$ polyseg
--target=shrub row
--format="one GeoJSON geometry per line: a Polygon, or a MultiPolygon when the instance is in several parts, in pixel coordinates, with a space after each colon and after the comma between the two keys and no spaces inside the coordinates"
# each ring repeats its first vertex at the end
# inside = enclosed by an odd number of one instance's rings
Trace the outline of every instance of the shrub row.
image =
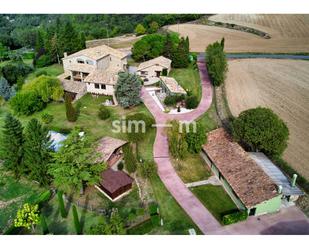
{"type": "Polygon", "coordinates": [[[244,211],[240,211],[233,213],[225,215],[222,217],[222,221],[224,225],[227,225],[235,223],[246,220],[248,216],[248,214],[246,210],[244,211]]]}

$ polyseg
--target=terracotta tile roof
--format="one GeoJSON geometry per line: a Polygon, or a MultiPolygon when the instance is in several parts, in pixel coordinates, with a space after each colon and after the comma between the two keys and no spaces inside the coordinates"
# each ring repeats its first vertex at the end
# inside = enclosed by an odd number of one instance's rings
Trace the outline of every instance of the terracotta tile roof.
{"type": "Polygon", "coordinates": [[[108,160],[115,150],[127,143],[127,141],[106,136],[107,137],[104,137],[98,141],[97,151],[100,155],[97,161],[98,162],[105,162],[108,160]]]}
{"type": "Polygon", "coordinates": [[[250,208],[262,202],[273,198],[278,195],[276,185],[272,180],[241,147],[238,143],[232,141],[232,138],[225,132],[223,128],[220,128],[208,133],[208,143],[202,147],[203,149],[219,170],[220,172],[230,185],[238,197],[247,208],[250,208]]]}
{"type": "Polygon", "coordinates": [[[68,92],[77,93],[77,94],[85,91],[86,89],[86,84],[82,82],[69,80],[65,78],[71,76],[65,73],[64,73],[60,75],[59,74],[58,79],[61,81],[63,89],[68,92]]]}
{"type": "Polygon", "coordinates": [[[102,83],[111,85],[115,85],[117,81],[118,77],[118,72],[121,71],[120,68],[112,67],[110,67],[105,70],[96,70],[90,73],[84,80],[85,82],[94,83],[102,83]]]}
{"type": "Polygon", "coordinates": [[[115,171],[112,169],[107,169],[101,173],[101,178],[100,182],[101,186],[102,186],[111,193],[113,193],[122,187],[126,186],[133,183],[134,179],[132,178],[124,172],[122,171],[115,171]]]}
{"type": "Polygon", "coordinates": [[[84,49],[68,56],[62,59],[66,60],[65,59],[73,58],[77,56],[85,56],[95,60],[98,60],[106,56],[111,55],[115,56],[121,59],[127,56],[128,54],[119,50],[115,49],[112,48],[105,45],[103,45],[99,46],[90,48],[84,49]]]}
{"type": "Polygon", "coordinates": [[[186,92],[178,83],[174,78],[170,77],[161,76],[160,78],[161,80],[166,86],[170,91],[170,92],[175,93],[182,94],[186,94],[186,92]]]}
{"type": "Polygon", "coordinates": [[[163,56],[159,56],[159,57],[146,61],[142,63],[138,66],[137,71],[138,71],[142,70],[151,66],[158,65],[159,65],[165,68],[170,68],[171,64],[172,61],[169,59],[163,56]]]}
{"type": "Polygon", "coordinates": [[[68,64],[66,69],[70,70],[71,71],[75,71],[79,72],[90,73],[94,71],[95,70],[95,66],[93,65],[78,63],[71,63],[69,64],[68,64]]]}

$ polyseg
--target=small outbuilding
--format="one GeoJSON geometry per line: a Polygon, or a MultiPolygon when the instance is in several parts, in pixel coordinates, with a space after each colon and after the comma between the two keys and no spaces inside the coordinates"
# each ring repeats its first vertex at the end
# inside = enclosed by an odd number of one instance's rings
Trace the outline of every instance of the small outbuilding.
{"type": "Polygon", "coordinates": [[[221,182],[226,191],[241,211],[242,210],[247,210],[248,215],[259,215],[280,211],[282,194],[278,190],[278,186],[261,168],[238,143],[234,142],[231,137],[223,128],[220,128],[208,133],[207,145],[206,143],[203,147],[203,151],[202,155],[205,160],[211,169],[221,182]]]}
{"type": "Polygon", "coordinates": [[[99,191],[109,198],[110,200],[115,201],[119,199],[129,191],[131,190],[134,179],[129,176],[129,175],[122,171],[116,171],[110,168],[102,172],[100,182],[96,187],[99,191]]]}
{"type": "Polygon", "coordinates": [[[122,147],[127,144],[127,141],[111,137],[106,136],[98,141],[97,150],[96,150],[99,155],[97,162],[105,162],[108,168],[101,173],[101,179],[99,183],[95,187],[102,193],[111,200],[115,201],[119,199],[126,194],[131,190],[134,179],[129,176],[128,174],[121,170],[118,170],[118,164],[123,160],[123,154],[122,147]]]}
{"type": "Polygon", "coordinates": [[[172,61],[169,59],[163,56],[159,56],[159,57],[146,61],[140,64],[137,69],[136,73],[141,77],[144,82],[145,85],[150,85],[156,83],[160,80],[160,76],[164,75],[168,75],[171,69],[171,65],[172,61]]]}
{"type": "Polygon", "coordinates": [[[178,83],[174,78],[170,77],[161,76],[160,78],[161,82],[161,87],[163,92],[164,92],[168,95],[183,95],[187,94],[186,92],[178,83]]]}
{"type": "Polygon", "coordinates": [[[112,167],[112,168],[116,169],[118,163],[122,160],[123,156],[122,146],[123,147],[128,142],[123,140],[107,136],[99,140],[97,148],[97,152],[99,153],[99,158],[96,160],[99,162],[103,162],[107,163],[108,167],[112,167]]]}

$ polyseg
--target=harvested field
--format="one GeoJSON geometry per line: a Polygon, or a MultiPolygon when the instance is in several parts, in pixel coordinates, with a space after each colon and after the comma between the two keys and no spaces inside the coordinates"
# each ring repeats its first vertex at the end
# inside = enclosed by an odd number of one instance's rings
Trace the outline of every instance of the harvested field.
{"type": "Polygon", "coordinates": [[[232,23],[257,29],[268,33],[271,37],[269,40],[250,33],[215,26],[211,26],[196,24],[188,24],[172,25],[167,28],[175,32],[179,32],[183,36],[189,36],[190,40],[190,45],[191,51],[204,52],[207,45],[221,39],[223,37],[225,37],[225,50],[228,52],[253,52],[286,53],[309,52],[309,45],[308,41],[309,37],[309,15],[250,15],[215,15],[209,18],[213,21],[232,23]]]}
{"type": "Polygon", "coordinates": [[[140,39],[141,39],[142,36],[138,36],[138,37],[134,35],[128,35],[130,34],[126,35],[109,38],[93,40],[90,40],[86,41],[86,47],[94,47],[102,45],[108,45],[116,49],[127,48],[131,48],[134,43],[140,39]]]}
{"type": "Polygon", "coordinates": [[[230,109],[233,115],[237,116],[241,111],[259,106],[269,107],[281,117],[287,124],[289,128],[290,134],[288,145],[283,157],[290,164],[300,173],[309,180],[309,107],[309,61],[303,61],[266,59],[243,59],[241,60],[233,60],[229,61],[229,71],[227,75],[226,86],[227,99],[229,104],[230,109]]]}

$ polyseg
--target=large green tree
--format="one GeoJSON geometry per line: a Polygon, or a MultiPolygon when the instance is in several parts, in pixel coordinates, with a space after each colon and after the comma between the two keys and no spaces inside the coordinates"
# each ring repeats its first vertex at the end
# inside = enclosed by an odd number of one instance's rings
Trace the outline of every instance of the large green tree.
{"type": "Polygon", "coordinates": [[[20,121],[10,114],[7,114],[4,121],[3,131],[2,133],[0,145],[1,145],[1,156],[4,161],[3,166],[14,173],[15,177],[19,178],[24,171],[23,158],[23,153],[24,155],[23,148],[24,142],[23,133],[23,129],[22,125],[20,121]]]}
{"type": "Polygon", "coordinates": [[[142,35],[146,33],[146,29],[145,28],[142,24],[138,24],[135,29],[136,36],[137,35],[142,35]]]}
{"type": "Polygon", "coordinates": [[[142,85],[142,81],[141,81],[140,77],[135,74],[131,74],[127,72],[120,72],[118,75],[118,80],[115,87],[115,92],[116,98],[119,103],[122,107],[127,108],[135,106],[141,103],[140,93],[142,85]]]}
{"type": "Polygon", "coordinates": [[[206,50],[206,61],[208,72],[211,78],[214,85],[215,86],[219,86],[224,83],[226,77],[226,73],[228,69],[228,66],[223,46],[224,46],[224,40],[222,40],[221,43],[217,42],[214,43],[209,45],[206,50]]]}
{"type": "Polygon", "coordinates": [[[175,68],[184,68],[188,67],[189,63],[189,43],[188,45],[189,40],[182,37],[179,43],[177,48],[173,50],[172,55],[172,66],[175,68]]]}
{"type": "Polygon", "coordinates": [[[53,162],[50,164],[49,173],[53,176],[54,180],[54,184],[60,189],[67,192],[79,190],[83,190],[86,185],[93,185],[98,182],[100,178],[100,173],[105,169],[105,164],[101,163],[96,163],[98,156],[91,144],[91,143],[86,135],[81,137],[79,129],[74,129],[65,141],[63,145],[58,152],[54,154],[53,162]]]}
{"type": "Polygon", "coordinates": [[[48,129],[41,124],[37,119],[31,119],[28,123],[25,129],[24,134],[24,140],[25,138],[24,147],[24,162],[25,166],[29,172],[30,178],[38,182],[42,185],[47,185],[50,181],[50,176],[48,173],[48,167],[51,160],[51,145],[50,136],[48,136],[48,129]]]}
{"type": "Polygon", "coordinates": [[[35,91],[41,98],[44,102],[48,102],[51,100],[55,100],[55,101],[59,100],[63,97],[64,91],[61,85],[60,80],[54,77],[43,75],[41,75],[28,83],[23,85],[22,90],[23,91],[35,91]]]}
{"type": "Polygon", "coordinates": [[[237,141],[242,142],[250,147],[254,151],[262,151],[268,154],[273,155],[281,155],[284,151],[287,146],[287,142],[289,137],[289,132],[288,128],[284,122],[270,109],[261,107],[255,108],[244,111],[233,121],[232,126],[232,132],[233,136],[237,141]]]}

